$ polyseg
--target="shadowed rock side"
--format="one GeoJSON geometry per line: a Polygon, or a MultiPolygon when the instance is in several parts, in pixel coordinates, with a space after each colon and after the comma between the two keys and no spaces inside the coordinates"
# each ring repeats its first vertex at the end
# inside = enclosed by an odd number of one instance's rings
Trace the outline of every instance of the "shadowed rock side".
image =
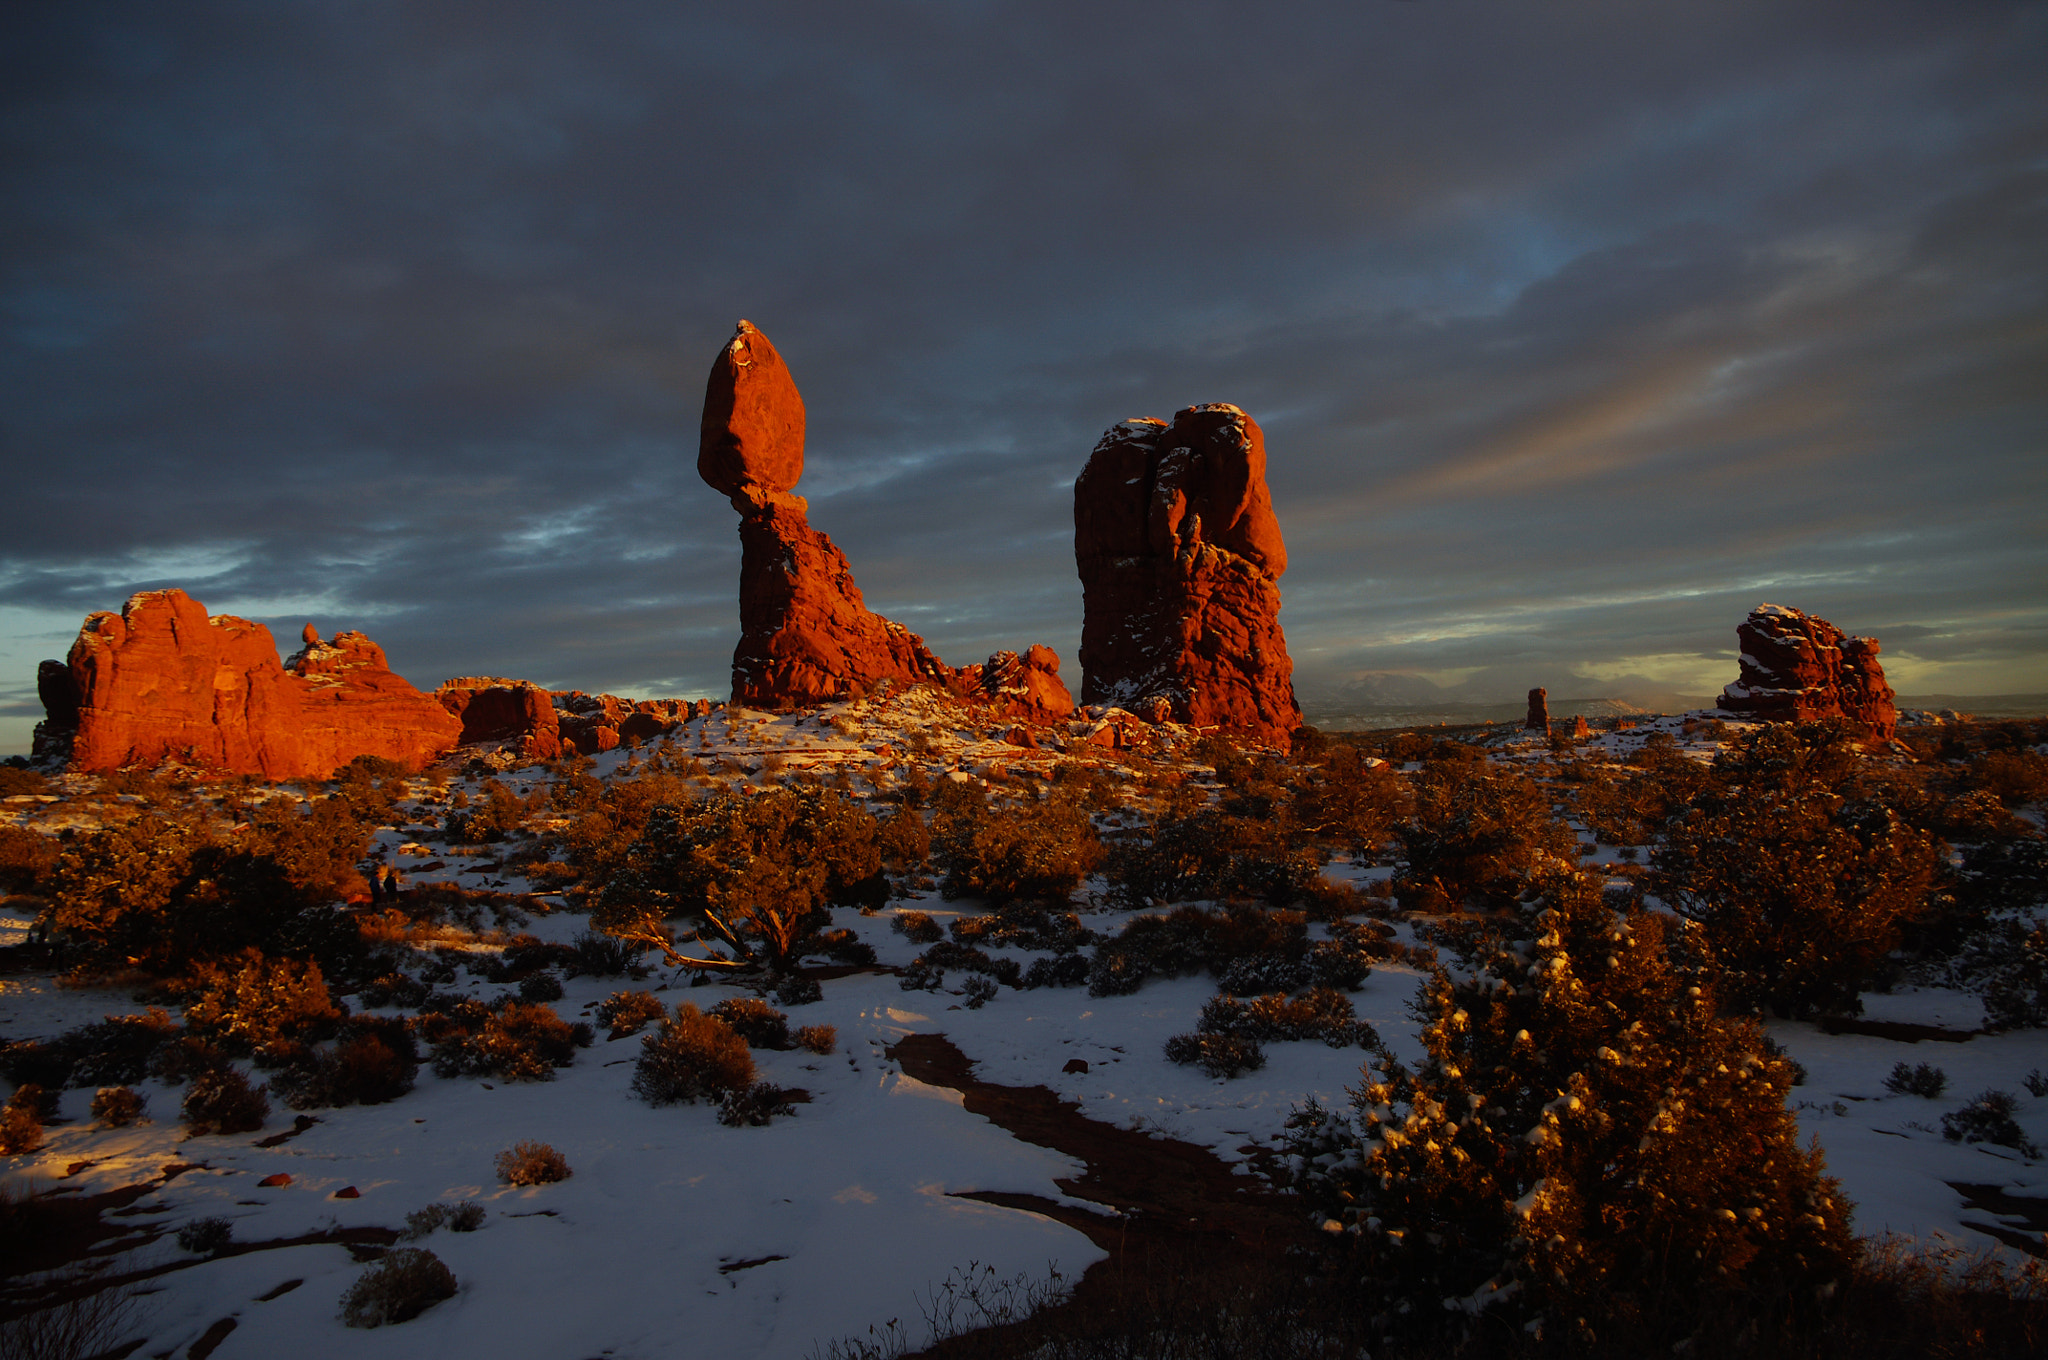
{"type": "Polygon", "coordinates": [[[588,755],[658,740],[684,721],[710,713],[710,702],[669,699],[633,701],[608,694],[591,695],[581,691],[549,691],[524,680],[495,677],[459,677],[446,682],[435,691],[435,699],[462,723],[462,745],[495,745],[515,750],[523,759],[552,759],[570,750],[588,755]]]}
{"type": "MultiPolygon", "coordinates": [[[[732,666],[734,703],[769,709],[791,709],[837,699],[886,679],[906,684],[930,680],[957,690],[981,682],[979,667],[970,679],[943,663],[914,632],[867,609],[844,555],[825,534],[809,526],[805,499],[792,494],[803,469],[804,406],[788,369],[766,336],[744,319],[713,364],[707,383],[698,465],[701,478],[729,498],[741,517],[741,633],[732,666]]],[[[1051,658],[1053,696],[1041,676],[1026,688],[1051,717],[1066,717],[1073,705],[1057,678],[1057,660],[1048,649],[1032,649],[1051,658]]]]}
{"type": "Polygon", "coordinates": [[[1285,747],[1301,719],[1279,615],[1286,551],[1267,489],[1262,431],[1236,406],[1208,403],[1178,412],[1171,424],[1155,419],[1127,420],[1110,429],[1098,444],[1075,486],[1076,555],[1084,592],[1082,702],[1145,712],[1164,706],[1178,722],[1227,728],[1285,747]]]}
{"type": "Polygon", "coordinates": [[[1897,717],[1893,694],[1877,659],[1881,645],[1876,638],[1850,637],[1829,622],[1787,607],[1762,603],[1737,628],[1741,651],[1739,679],[1725,688],[1717,704],[1721,710],[1766,721],[1802,721],[1841,715],[1864,724],[1873,736],[1889,740],[1895,734],[1897,717]]]}
{"type": "Polygon", "coordinates": [[[203,606],[178,589],[137,593],[119,613],[97,612],[86,619],[68,657],[69,695],[46,663],[41,675],[48,717],[38,735],[38,750],[58,751],[65,741],[60,726],[67,708],[74,717],[68,745],[73,769],[102,771],[174,760],[273,779],[328,775],[357,755],[370,754],[416,767],[456,744],[461,726],[439,704],[390,671],[381,648],[361,633],[345,632],[325,643],[308,624],[302,649],[283,664],[267,628],[233,616],[208,617],[203,606]]]}
{"type": "Polygon", "coordinates": [[[1547,688],[1537,687],[1528,691],[1527,700],[1528,707],[1525,722],[1525,730],[1549,731],[1549,716],[1547,706],[1547,688]]]}

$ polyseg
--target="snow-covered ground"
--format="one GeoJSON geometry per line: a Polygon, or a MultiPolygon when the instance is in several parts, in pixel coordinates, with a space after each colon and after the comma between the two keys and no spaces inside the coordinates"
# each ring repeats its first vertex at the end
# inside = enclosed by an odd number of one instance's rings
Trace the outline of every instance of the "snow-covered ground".
{"type": "MultiPolygon", "coordinates": [[[[87,1117],[91,1090],[70,1090],[41,1150],[0,1162],[6,1180],[45,1191],[97,1193],[157,1180],[168,1163],[197,1163],[142,1198],[132,1220],[166,1230],[118,1262],[124,1271],[186,1262],[145,1285],[142,1355],[180,1355],[223,1317],[236,1323],[212,1353],[221,1360],[272,1356],[791,1357],[897,1317],[913,1322],[932,1286],[969,1261],[1042,1278],[1053,1265],[1071,1278],[1102,1255],[1082,1233],[1039,1214],[959,1197],[970,1190],[1020,1193],[1103,1213],[1060,1188],[1082,1169],[1071,1158],[1025,1143],[965,1108],[959,1095],[909,1078],[883,1052],[908,1033],[944,1033],[991,1083],[1052,1088],[1096,1120],[1201,1144],[1249,1173],[1246,1148],[1275,1142],[1288,1111],[1310,1096],[1341,1103],[1363,1055],[1314,1043],[1271,1043],[1265,1069],[1223,1082],[1165,1061],[1164,1039],[1194,1028],[1213,979],[1152,980],[1132,996],[1092,998],[1084,988],[1006,989],[978,1010],[955,992],[906,991],[885,971],[827,980],[822,1001],[789,1009],[791,1024],[836,1026],[837,1053],[756,1052],[763,1079],[809,1092],[795,1115],[759,1128],[724,1128],[707,1105],[649,1108],[628,1090],[640,1039],[599,1040],[550,1083],[522,1084],[420,1075],[417,1091],[389,1105],[322,1110],[306,1131],[268,1148],[258,1144],[292,1126],[280,1108],[261,1134],[186,1138],[176,1116],[182,1090],[145,1081],[153,1123],[102,1130],[87,1117]],[[172,1230],[198,1217],[227,1216],[243,1244],[354,1226],[402,1227],[409,1211],[463,1199],[489,1209],[481,1230],[426,1239],[459,1279],[460,1293],[405,1325],[358,1331],[340,1325],[338,1298],[363,1269],[343,1245],[323,1242],[203,1260],[177,1248],[172,1230]],[[494,1154],[529,1138],[554,1145],[575,1171],[566,1182],[516,1190],[494,1181],[494,1154]],[[281,1171],[290,1185],[258,1187],[281,1171]]],[[[2048,1033],[2033,1031],[1914,1043],[1786,1023],[1771,1031],[1810,1072],[1791,1098],[1857,1207],[1856,1228],[2012,1251],[1970,1224],[1996,1221],[1949,1184],[1995,1185],[2014,1195],[2048,1197],[2048,1168],[2003,1148],[1945,1142],[1939,1116],[1987,1087],[2015,1092],[2026,1134],[2048,1146],[2048,1099],[2027,1095],[2024,1077],[2048,1066],[2048,1033]],[[1942,1099],[1890,1095],[1882,1082],[1897,1061],[1934,1063],[1951,1078],[1942,1099]]],[[[918,719],[835,708],[805,720],[720,712],[691,725],[678,746],[720,768],[718,782],[765,784],[783,769],[845,764],[862,792],[898,779],[909,728],[921,761],[938,775],[1043,774],[1058,753],[1020,750],[933,711],[918,719]]],[[[141,1010],[123,991],[64,989],[48,978],[0,978],[0,1036],[47,1038],[106,1014],[141,1010]]],[[[526,887],[499,862],[454,854],[415,820],[380,832],[376,854],[415,880],[526,887]]],[[[1401,1057],[1415,1058],[1414,968],[1382,964],[1352,1000],[1401,1057]]],[[[1974,997],[1920,990],[1866,998],[1868,1019],[1968,1031],[1982,1022],[1974,997]]],[[[741,990],[660,974],[642,983],[572,977],[555,1009],[572,1020],[624,985],[663,986],[662,1000],[708,1006],[741,990]]],[[[890,966],[921,951],[890,926],[899,911],[920,909],[943,921],[974,906],[922,894],[869,917],[836,912],[890,966]]],[[[520,928],[566,944],[588,925],[584,916],[556,909],[520,928]]],[[[90,818],[74,808],[36,804],[19,817],[90,818]]],[[[507,989],[464,976],[455,987],[486,998],[507,989]]],[[[1108,934],[1124,918],[1098,910],[1083,923],[1108,934]]],[[[632,756],[601,756],[596,773],[612,775],[632,756]]],[[[5,919],[0,944],[17,939],[27,922],[5,919]]],[[[1612,847],[1592,859],[1622,869],[1612,847]]]]}

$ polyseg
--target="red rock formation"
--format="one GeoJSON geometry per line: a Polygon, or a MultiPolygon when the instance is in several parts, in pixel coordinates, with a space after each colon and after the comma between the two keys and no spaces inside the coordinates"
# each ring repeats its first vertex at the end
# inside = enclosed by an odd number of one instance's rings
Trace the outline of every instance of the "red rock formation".
{"type": "Polygon", "coordinates": [[[1163,699],[1179,722],[1232,729],[1285,748],[1301,719],[1279,615],[1281,600],[1277,583],[1288,561],[1266,483],[1263,437],[1257,423],[1233,405],[1210,404],[1179,411],[1171,425],[1155,419],[1129,420],[1111,428],[1098,443],[1075,487],[1076,556],[1084,589],[1082,702],[1148,711],[1163,699]]]}
{"type": "Polygon", "coordinates": [[[1527,697],[1528,707],[1524,729],[1548,732],[1549,728],[1549,717],[1547,707],[1547,689],[1542,687],[1529,689],[1527,697]]]}
{"type": "Polygon", "coordinates": [[[232,616],[208,617],[203,606],[178,589],[138,593],[117,614],[101,612],[88,616],[70,652],[68,668],[78,704],[70,761],[76,770],[103,770],[175,760],[268,778],[325,777],[358,755],[374,755],[415,767],[455,744],[461,725],[436,702],[390,671],[380,648],[360,633],[344,633],[326,645],[308,625],[306,647],[283,666],[267,628],[232,616]]]}
{"type": "Polygon", "coordinates": [[[1075,707],[1071,694],[1059,677],[1059,657],[1049,646],[1033,645],[1024,655],[1007,651],[994,653],[984,665],[965,667],[956,673],[956,688],[965,695],[992,704],[996,716],[1048,723],[1071,719],[1075,707]]]}
{"type": "Polygon", "coordinates": [[[1763,603],[1737,629],[1742,649],[1738,679],[1723,690],[1717,708],[1738,715],[1770,721],[1803,721],[1840,715],[1858,722],[1876,737],[1888,740],[1894,737],[1897,719],[1894,696],[1877,659],[1881,646],[1876,638],[1850,637],[1827,621],[1791,608],[1763,603]]]}
{"type": "Polygon", "coordinates": [[[881,681],[957,683],[956,675],[913,632],[867,609],[843,552],[807,522],[807,502],[792,493],[803,468],[804,408],[787,368],[765,335],[743,320],[712,366],[707,382],[698,467],[702,480],[729,497],[742,516],[741,635],[733,660],[733,703],[781,711],[841,698],[881,681]]]}
{"type": "Polygon", "coordinates": [[[562,735],[551,693],[526,681],[494,677],[462,677],[448,680],[435,691],[435,699],[462,722],[460,741],[463,745],[496,743],[513,744],[529,759],[553,759],[562,753],[562,735]]]}

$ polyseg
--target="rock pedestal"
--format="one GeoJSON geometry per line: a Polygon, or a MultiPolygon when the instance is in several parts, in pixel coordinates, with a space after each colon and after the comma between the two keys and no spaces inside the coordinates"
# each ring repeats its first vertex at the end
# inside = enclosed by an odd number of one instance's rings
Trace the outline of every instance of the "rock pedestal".
{"type": "Polygon", "coordinates": [[[1745,717],[1769,721],[1802,721],[1839,716],[1861,723],[1872,736],[1888,740],[1895,735],[1897,716],[1893,695],[1877,659],[1881,646],[1876,638],[1851,637],[1827,621],[1791,608],[1763,603],[1737,629],[1741,647],[1739,679],[1725,688],[1717,704],[1721,710],[1745,717]]]}
{"type": "Polygon", "coordinates": [[[958,690],[964,682],[912,631],[867,609],[844,554],[807,520],[808,504],[793,493],[803,471],[805,416],[803,402],[783,360],[765,335],[744,319],[714,362],[707,381],[698,463],[702,480],[727,496],[741,516],[741,633],[732,666],[734,704],[783,711],[846,697],[886,680],[908,685],[928,680],[958,690]]]}
{"type": "Polygon", "coordinates": [[[461,724],[439,704],[390,671],[381,648],[361,633],[344,632],[327,644],[308,625],[303,648],[282,665],[267,628],[232,616],[208,616],[203,605],[177,589],[134,594],[120,613],[98,612],[86,618],[66,664],[68,688],[46,662],[41,674],[50,745],[61,743],[60,724],[71,716],[70,756],[73,769],[100,771],[174,761],[273,779],[326,776],[358,755],[373,755],[415,768],[456,744],[461,724]]]}
{"type": "Polygon", "coordinates": [[[1235,406],[1212,404],[1183,409],[1170,424],[1153,418],[1122,421],[1101,438],[1075,485],[1076,557],[1084,592],[1082,703],[1146,712],[1161,705],[1179,722],[1230,729],[1285,748],[1301,719],[1279,617],[1286,552],[1266,483],[1263,436],[1256,422],[1235,406]]]}
{"type": "Polygon", "coordinates": [[[1547,688],[1537,687],[1528,691],[1527,700],[1528,706],[1524,729],[1548,732],[1550,722],[1547,706],[1547,688]]]}

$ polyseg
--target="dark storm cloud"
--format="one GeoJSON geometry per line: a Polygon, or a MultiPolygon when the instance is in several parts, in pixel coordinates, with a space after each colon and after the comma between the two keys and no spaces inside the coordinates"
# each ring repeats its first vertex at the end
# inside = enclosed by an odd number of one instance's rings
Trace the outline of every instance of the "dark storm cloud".
{"type": "Polygon", "coordinates": [[[1286,622],[1306,690],[1372,670],[1458,671],[1500,689],[1724,666],[1741,613],[1762,598],[1819,611],[1956,689],[2046,689],[2043,530],[2048,28],[2040,6],[1381,3],[1260,14],[1225,5],[886,4],[853,6],[73,5],[12,14],[0,39],[0,430],[15,513],[0,553],[0,607],[46,622],[169,583],[274,625],[364,626],[416,681],[489,671],[590,688],[719,692],[736,627],[734,514],[692,469],[702,375],[738,315],[764,326],[790,362],[809,404],[812,516],[848,551],[866,595],[958,662],[1043,639],[1072,661],[1081,601],[1071,559],[1071,479],[1105,425],[1203,400],[1237,401],[1263,422],[1292,559],[1286,622]]]}

